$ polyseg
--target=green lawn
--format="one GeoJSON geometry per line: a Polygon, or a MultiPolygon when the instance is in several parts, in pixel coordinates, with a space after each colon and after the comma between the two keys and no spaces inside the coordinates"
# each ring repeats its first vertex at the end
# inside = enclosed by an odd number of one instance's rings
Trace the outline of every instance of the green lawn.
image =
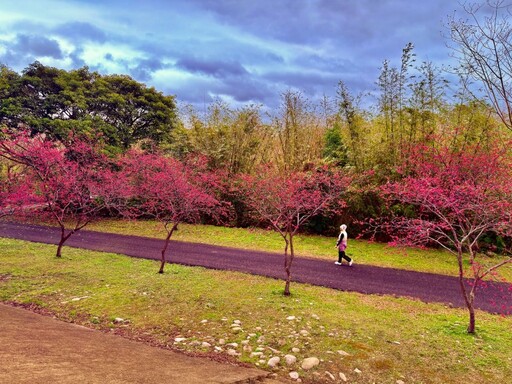
{"type": "MultiPolygon", "coordinates": [[[[477,336],[466,335],[467,313],[463,310],[401,298],[350,293],[293,283],[291,297],[282,296],[283,282],[256,276],[168,264],[165,275],[156,274],[157,262],[65,247],[62,260],[54,257],[54,246],[0,238],[0,301],[39,305],[62,319],[100,329],[113,329],[130,337],[143,339],[165,346],[207,354],[225,353],[229,347],[241,355],[232,358],[266,368],[265,362],[274,355],[294,354],[299,360],[313,355],[321,359],[320,365],[312,371],[304,371],[297,365],[285,368],[283,364],[275,371],[284,379],[292,369],[298,371],[305,383],[332,382],[325,371],[337,376],[342,371],[350,383],[396,383],[398,379],[406,383],[504,383],[512,377],[512,317],[501,317],[477,311],[477,336]],[[231,326],[236,319],[240,321],[241,329],[235,332],[231,326]],[[250,355],[260,347],[265,358],[250,355]],[[184,341],[176,343],[175,337],[184,337],[184,341]],[[349,356],[343,356],[336,351],[346,351],[349,356]],[[291,352],[292,348],[299,348],[300,352],[291,352]],[[216,353],[214,347],[223,348],[216,353]]],[[[229,230],[210,228],[184,226],[179,232],[181,240],[190,239],[204,241],[217,236],[237,247],[237,237],[254,238],[250,245],[259,247],[268,241],[267,249],[278,250],[276,239],[259,231],[241,231],[236,235],[226,235],[229,230]]],[[[332,258],[333,239],[323,239],[321,244],[308,237],[300,240],[301,253],[332,258]]],[[[379,245],[353,242],[353,253],[360,262],[379,261],[379,245]],[[374,249],[373,256],[366,256],[367,249],[374,249]]],[[[125,232],[140,232],[137,228],[126,229],[126,224],[109,223],[109,230],[125,232]]],[[[145,225],[146,235],[151,232],[156,235],[158,230],[145,225]]],[[[426,254],[419,253],[409,257],[429,259],[426,254]]]]}

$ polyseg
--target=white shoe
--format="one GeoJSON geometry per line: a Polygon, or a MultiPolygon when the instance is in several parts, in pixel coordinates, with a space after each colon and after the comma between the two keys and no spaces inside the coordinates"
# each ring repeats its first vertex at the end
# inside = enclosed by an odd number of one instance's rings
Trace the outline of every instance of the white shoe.
{"type": "Polygon", "coordinates": [[[350,268],[351,267],[353,263],[353,261],[352,259],[349,263],[350,268]]]}
{"type": "Polygon", "coordinates": [[[343,263],[336,261],[335,263],[336,265],[340,265],[343,263]]]}

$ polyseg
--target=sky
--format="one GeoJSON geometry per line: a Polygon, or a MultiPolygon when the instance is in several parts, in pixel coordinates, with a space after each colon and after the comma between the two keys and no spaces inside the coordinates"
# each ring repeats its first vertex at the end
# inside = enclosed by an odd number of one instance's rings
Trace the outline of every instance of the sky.
{"type": "Polygon", "coordinates": [[[439,66],[450,64],[450,51],[447,47],[446,18],[461,7],[457,0],[111,0],[0,0],[0,63],[20,72],[36,60],[45,65],[68,70],[85,66],[102,74],[126,74],[168,95],[175,95],[179,103],[201,107],[219,98],[234,107],[252,104],[271,109],[279,106],[281,94],[287,90],[300,91],[310,100],[318,100],[325,95],[334,96],[339,81],[344,81],[352,93],[373,92],[383,60],[388,59],[395,66],[399,66],[402,49],[408,42],[414,43],[417,62],[430,61],[439,66]]]}

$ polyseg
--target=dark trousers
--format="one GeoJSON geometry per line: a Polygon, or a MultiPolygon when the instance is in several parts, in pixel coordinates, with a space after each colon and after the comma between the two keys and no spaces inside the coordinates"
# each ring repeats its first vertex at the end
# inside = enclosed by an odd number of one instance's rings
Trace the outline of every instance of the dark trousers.
{"type": "Polygon", "coordinates": [[[342,261],[342,259],[344,259],[348,262],[350,262],[353,260],[348,256],[346,255],[345,251],[340,251],[339,249],[338,262],[341,263],[342,261]]]}

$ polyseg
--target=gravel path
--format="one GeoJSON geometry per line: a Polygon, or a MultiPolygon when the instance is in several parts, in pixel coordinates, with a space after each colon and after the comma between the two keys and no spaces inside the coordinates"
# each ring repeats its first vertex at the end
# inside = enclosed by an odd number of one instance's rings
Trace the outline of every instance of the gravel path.
{"type": "MultiPolygon", "coordinates": [[[[465,307],[457,278],[434,274],[409,271],[358,264],[356,259],[353,267],[334,265],[334,255],[332,261],[296,257],[292,266],[292,281],[306,283],[346,291],[352,291],[368,294],[382,294],[416,298],[426,302],[437,302],[456,307],[465,307]]],[[[283,255],[202,244],[171,241],[168,251],[168,259],[174,263],[192,266],[201,266],[214,269],[237,271],[281,279],[285,277],[283,255]]],[[[79,248],[123,254],[130,256],[151,259],[159,259],[164,240],[142,237],[121,235],[83,230],[70,237],[65,245],[79,248]]],[[[489,283],[487,287],[479,289],[476,296],[476,307],[489,312],[510,315],[512,311],[512,291],[509,284],[497,283],[489,283]]],[[[59,239],[59,228],[13,223],[0,222],[0,236],[50,244],[57,244],[59,239]]],[[[291,289],[293,295],[293,283],[291,289]]]]}

